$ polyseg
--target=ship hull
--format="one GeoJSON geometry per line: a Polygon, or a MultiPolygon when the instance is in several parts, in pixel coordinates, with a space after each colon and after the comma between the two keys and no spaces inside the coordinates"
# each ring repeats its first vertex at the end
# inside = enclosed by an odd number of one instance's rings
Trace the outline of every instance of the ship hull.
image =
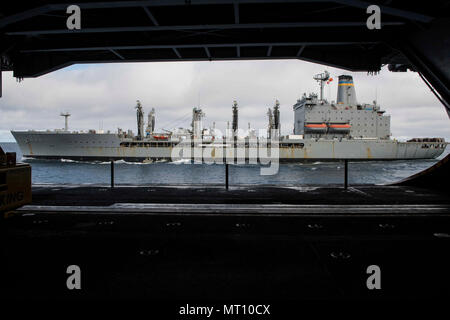
{"type": "MultiPolygon", "coordinates": [[[[62,133],[46,132],[14,131],[12,132],[24,156],[40,159],[67,159],[85,161],[106,161],[110,160],[143,161],[147,159],[172,159],[173,147],[138,146],[121,146],[121,139],[115,134],[62,133]]],[[[279,156],[280,161],[306,161],[310,160],[329,161],[344,159],[355,160],[399,160],[422,159],[433,159],[438,157],[445,151],[446,142],[400,142],[393,140],[372,139],[328,140],[300,139],[302,140],[284,140],[280,143],[279,156]]],[[[216,162],[220,162],[224,157],[232,158],[233,154],[231,148],[223,151],[221,147],[207,147],[203,149],[204,156],[216,162]]],[[[245,148],[245,158],[248,163],[249,149],[245,148]]],[[[263,154],[259,154],[258,158],[264,158],[263,154]]]]}

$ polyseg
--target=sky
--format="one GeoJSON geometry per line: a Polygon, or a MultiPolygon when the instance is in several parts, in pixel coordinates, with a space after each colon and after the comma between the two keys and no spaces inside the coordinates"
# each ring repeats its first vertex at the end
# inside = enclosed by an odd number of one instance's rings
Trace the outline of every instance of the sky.
{"type": "Polygon", "coordinates": [[[237,100],[239,107],[239,128],[247,129],[249,121],[255,130],[267,128],[267,108],[273,106],[277,98],[280,102],[282,134],[291,134],[293,129],[293,105],[302,94],[319,91],[318,83],[311,78],[316,74],[328,70],[334,80],[324,89],[324,96],[329,100],[336,100],[337,88],[337,77],[342,74],[351,74],[354,78],[358,103],[372,103],[375,99],[391,118],[391,135],[401,140],[413,137],[443,137],[450,141],[449,119],[443,107],[415,72],[393,73],[384,68],[375,76],[362,72],[353,73],[343,70],[298,60],[272,60],[267,61],[230,61],[135,63],[85,65],[76,65],[36,78],[27,78],[19,84],[10,72],[3,72],[3,95],[0,99],[0,141],[14,141],[9,130],[44,130],[64,127],[64,118],[58,115],[62,112],[70,111],[69,130],[101,129],[115,131],[119,128],[136,130],[135,100],[140,100],[144,107],[145,119],[152,107],[156,109],[156,129],[190,126],[192,107],[200,106],[205,114],[204,127],[210,127],[214,121],[218,129],[225,131],[227,121],[231,121],[233,100],[237,100]]]}

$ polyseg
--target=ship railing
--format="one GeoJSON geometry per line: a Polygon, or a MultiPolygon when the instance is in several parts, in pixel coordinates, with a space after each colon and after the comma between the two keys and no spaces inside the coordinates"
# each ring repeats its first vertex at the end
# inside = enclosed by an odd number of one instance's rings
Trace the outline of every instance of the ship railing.
{"type": "MultiPolygon", "coordinates": [[[[110,188],[114,190],[115,184],[115,161],[111,158],[110,165],[110,188]]],[[[343,186],[344,190],[347,190],[349,186],[348,171],[348,167],[349,159],[343,159],[344,163],[344,181],[343,186]]],[[[229,163],[225,161],[224,163],[225,171],[225,189],[228,190],[230,185],[229,182],[229,163]]]]}

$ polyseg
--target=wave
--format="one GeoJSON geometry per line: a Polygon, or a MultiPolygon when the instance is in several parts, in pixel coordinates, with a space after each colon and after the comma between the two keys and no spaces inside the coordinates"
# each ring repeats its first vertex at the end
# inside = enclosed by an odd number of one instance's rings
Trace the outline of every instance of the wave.
{"type": "Polygon", "coordinates": [[[174,164],[189,164],[191,163],[191,159],[179,159],[181,160],[172,161],[169,163],[174,164]]]}
{"type": "MultiPolygon", "coordinates": [[[[122,159],[114,161],[115,164],[120,164],[137,165],[146,165],[154,163],[152,162],[136,162],[126,161],[122,159]]],[[[100,162],[90,162],[88,163],[95,164],[105,165],[109,165],[112,163],[109,161],[104,161],[100,162]]]]}

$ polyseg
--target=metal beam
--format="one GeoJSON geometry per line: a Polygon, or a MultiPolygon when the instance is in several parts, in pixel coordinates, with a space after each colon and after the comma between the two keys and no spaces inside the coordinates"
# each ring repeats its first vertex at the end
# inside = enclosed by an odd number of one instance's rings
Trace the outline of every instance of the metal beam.
{"type": "MultiPolygon", "coordinates": [[[[281,23],[262,23],[240,24],[228,24],[208,25],[162,26],[144,26],[122,27],[83,28],[79,30],[58,29],[50,30],[37,30],[17,31],[5,32],[6,35],[25,35],[29,36],[59,34],[70,34],[105,33],[128,32],[168,31],[199,30],[208,30],[212,29],[219,30],[248,29],[268,29],[291,28],[318,28],[341,27],[360,27],[367,29],[366,22],[334,22],[325,21],[321,22],[303,22],[281,23]]],[[[382,26],[401,26],[405,24],[404,22],[382,22],[382,26]]]]}
{"type": "Polygon", "coordinates": [[[302,53],[306,46],[307,45],[302,45],[299,49],[296,55],[298,57],[300,57],[302,53]]]}
{"type": "MultiPolygon", "coordinates": [[[[163,62],[186,61],[205,61],[205,57],[195,58],[185,58],[181,59],[177,58],[161,58],[157,59],[141,58],[137,58],[122,60],[112,60],[108,57],[98,57],[94,59],[90,57],[83,58],[79,56],[72,58],[59,59],[55,63],[54,59],[52,64],[48,63],[43,65],[40,60],[33,59],[33,57],[24,57],[30,66],[28,67],[21,64],[17,65],[14,69],[14,77],[20,77],[24,78],[37,77],[69,66],[74,64],[105,63],[115,63],[132,62],[136,63],[141,62],[163,62]]],[[[364,65],[352,64],[345,65],[341,63],[331,62],[325,59],[317,59],[306,57],[284,56],[276,56],[275,58],[279,60],[296,59],[300,59],[304,61],[321,64],[327,66],[347,70],[351,72],[364,71],[368,71],[364,65]]],[[[215,57],[214,60],[227,61],[231,61],[242,60],[242,58],[232,57],[215,57]]],[[[264,60],[273,59],[275,57],[255,56],[246,58],[250,60],[264,60]]]]}
{"type": "Polygon", "coordinates": [[[241,56],[240,51],[240,46],[238,45],[237,44],[236,49],[237,57],[240,57],[241,56]]]}
{"type": "Polygon", "coordinates": [[[172,49],[179,59],[182,59],[182,57],[178,50],[174,47],[172,49]]]}
{"type": "Polygon", "coordinates": [[[122,60],[125,60],[125,58],[115,50],[113,49],[109,49],[110,53],[111,52],[122,60]]]}
{"type": "Polygon", "coordinates": [[[144,6],[143,8],[145,12],[155,26],[159,26],[159,24],[151,12],[148,8],[144,6]]]}
{"type": "MultiPolygon", "coordinates": [[[[51,5],[46,5],[40,7],[24,11],[19,13],[4,17],[0,19],[0,28],[1,28],[12,23],[25,20],[41,14],[43,14],[51,11],[58,10],[57,6],[51,5]]],[[[69,5],[66,5],[66,9],[67,7],[69,5]]]]}
{"type": "MultiPolygon", "coordinates": [[[[173,44],[175,45],[147,45],[125,46],[110,46],[88,47],[53,48],[43,49],[28,49],[20,50],[21,53],[46,52],[58,52],[89,51],[118,50],[162,49],[185,48],[205,48],[205,44],[199,44],[179,45],[173,44]]],[[[303,47],[308,46],[317,46],[340,45],[350,45],[364,43],[372,44],[378,42],[369,41],[358,42],[352,41],[342,42],[284,42],[278,43],[274,42],[262,43],[236,43],[214,44],[208,44],[207,47],[217,48],[236,47],[256,47],[279,46],[301,46],[299,53],[303,52],[303,47]]]]}
{"type": "Polygon", "coordinates": [[[211,59],[211,55],[209,50],[208,47],[204,47],[204,49],[208,58],[211,59]]]}
{"type": "MultiPolygon", "coordinates": [[[[104,2],[76,3],[82,9],[122,8],[139,7],[172,6],[183,6],[187,5],[187,0],[149,0],[145,1],[124,1],[104,2]]],[[[12,23],[25,20],[42,14],[54,11],[65,11],[69,4],[65,3],[59,4],[46,5],[5,17],[0,19],[0,28],[12,23]]],[[[391,15],[422,22],[431,22],[434,18],[429,16],[405,10],[398,9],[385,6],[380,6],[381,12],[391,15]]],[[[211,5],[245,3],[249,4],[270,3],[279,3],[279,0],[190,0],[188,5],[211,5]]],[[[283,0],[283,3],[324,3],[332,1],[350,6],[366,9],[372,3],[356,0],[283,0]]]]}
{"type": "Polygon", "coordinates": [[[413,217],[420,217],[425,219],[446,217],[450,209],[449,204],[357,204],[349,206],[348,204],[245,204],[236,204],[232,206],[228,204],[186,203],[119,203],[114,205],[102,206],[79,206],[25,205],[17,210],[22,213],[43,213],[63,215],[66,213],[106,215],[115,214],[141,215],[164,216],[168,214],[175,216],[185,216],[188,212],[190,217],[201,216],[220,217],[232,215],[242,217],[261,217],[286,219],[286,217],[295,217],[320,218],[331,217],[340,219],[357,217],[361,219],[378,218],[405,219],[405,223],[413,217]]]}
{"type": "Polygon", "coordinates": [[[234,3],[234,14],[235,24],[239,24],[240,22],[239,9],[239,5],[238,3],[234,3]]]}
{"type": "MultiPolygon", "coordinates": [[[[410,20],[426,23],[430,23],[435,18],[429,16],[414,12],[393,8],[381,5],[378,5],[382,14],[386,14],[388,15],[395,16],[403,18],[410,20]]],[[[346,5],[363,9],[367,9],[372,3],[367,2],[358,0],[333,0],[334,2],[346,5]]]]}
{"type": "Polygon", "coordinates": [[[272,50],[272,46],[269,46],[267,52],[267,57],[270,57],[271,55],[272,50]]]}

